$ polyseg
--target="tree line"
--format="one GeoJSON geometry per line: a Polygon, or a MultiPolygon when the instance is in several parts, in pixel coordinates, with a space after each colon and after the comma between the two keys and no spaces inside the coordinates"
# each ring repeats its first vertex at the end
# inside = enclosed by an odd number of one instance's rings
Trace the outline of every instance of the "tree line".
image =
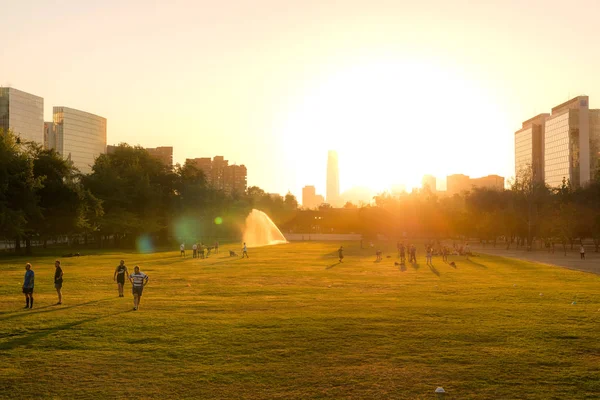
{"type": "Polygon", "coordinates": [[[373,204],[359,207],[347,203],[343,209],[333,209],[326,205],[316,210],[302,210],[282,227],[287,231],[302,233],[360,233],[365,239],[375,239],[380,235],[396,240],[419,238],[438,240],[450,238],[465,240],[476,238],[494,246],[500,238],[507,248],[513,246],[528,249],[538,246],[553,247],[557,243],[564,251],[583,241],[592,241],[597,252],[600,247],[600,173],[596,173],[594,179],[585,187],[573,188],[566,177],[559,187],[552,188],[535,180],[531,168],[524,168],[511,183],[509,189],[501,190],[477,188],[452,196],[441,196],[427,189],[398,196],[382,193],[375,196],[373,204]]]}
{"type": "Polygon", "coordinates": [[[194,240],[236,239],[240,237],[245,218],[254,207],[266,211],[278,225],[288,221],[299,206],[295,198],[290,193],[283,198],[272,196],[257,187],[249,187],[245,193],[226,193],[209,186],[203,172],[188,162],[171,168],[154,158],[143,147],[120,144],[114,153],[101,155],[96,159],[90,174],[81,174],[69,160],[64,160],[54,149],[46,149],[33,142],[24,142],[10,132],[0,132],[0,238],[14,243],[15,251],[20,252],[24,243],[26,254],[31,254],[33,241],[45,244],[58,238],[68,238],[72,242],[93,243],[99,246],[133,247],[141,237],[157,245],[169,243],[174,240],[194,240]]]}
{"type": "Polygon", "coordinates": [[[240,240],[246,216],[254,208],[265,211],[284,232],[311,233],[359,233],[368,239],[383,235],[389,238],[418,238],[434,239],[475,237],[493,244],[501,237],[507,247],[514,246],[532,248],[535,243],[550,246],[555,243],[566,249],[583,240],[592,240],[598,252],[600,245],[600,173],[596,173],[591,183],[581,188],[573,188],[566,178],[560,187],[552,188],[536,181],[530,169],[521,171],[508,189],[501,191],[477,188],[451,197],[438,195],[426,189],[399,196],[382,193],[376,196],[371,204],[357,207],[349,203],[343,208],[332,208],[325,204],[317,210],[301,210],[293,194],[288,193],[285,197],[270,195],[256,186],[250,187],[243,193],[226,193],[209,185],[203,172],[190,163],[168,167],[140,147],[121,143],[112,154],[102,154],[97,158],[90,174],[82,174],[53,150],[45,149],[34,143],[22,142],[11,133],[0,133],[0,238],[13,242],[16,251],[20,251],[23,243],[27,253],[31,252],[33,241],[44,244],[62,238],[96,245],[133,248],[140,239],[158,245],[181,241],[240,240]]]}

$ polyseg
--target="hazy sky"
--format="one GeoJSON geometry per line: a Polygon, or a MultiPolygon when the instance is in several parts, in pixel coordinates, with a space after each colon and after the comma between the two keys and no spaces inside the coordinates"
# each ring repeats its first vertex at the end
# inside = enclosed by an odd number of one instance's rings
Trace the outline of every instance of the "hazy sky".
{"type": "Polygon", "coordinates": [[[441,177],[453,173],[514,175],[513,135],[521,122],[578,94],[589,94],[592,108],[600,108],[599,1],[475,1],[458,0],[418,1],[297,1],[265,0],[242,1],[56,0],[2,0],[0,83],[44,97],[46,119],[50,119],[52,106],[63,105],[91,112],[108,118],[108,144],[123,142],[149,147],[173,145],[175,162],[183,162],[185,158],[221,155],[248,168],[248,183],[272,192],[300,194],[302,185],[313,184],[324,194],[327,149],[337,149],[340,161],[340,184],[342,191],[359,184],[381,190],[394,183],[417,184],[425,172],[441,177]]]}

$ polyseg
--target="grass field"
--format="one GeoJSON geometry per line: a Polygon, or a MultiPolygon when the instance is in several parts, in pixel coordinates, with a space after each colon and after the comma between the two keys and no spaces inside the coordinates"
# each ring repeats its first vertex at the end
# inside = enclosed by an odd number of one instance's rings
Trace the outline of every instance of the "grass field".
{"type": "Polygon", "coordinates": [[[35,308],[25,311],[21,290],[25,258],[0,259],[0,398],[157,398],[295,399],[299,398],[432,399],[438,385],[447,391],[446,399],[587,399],[600,397],[600,276],[521,261],[484,256],[472,258],[450,257],[458,264],[456,269],[434,257],[434,267],[427,266],[421,253],[417,265],[409,265],[402,272],[391,257],[377,264],[372,250],[361,250],[356,243],[345,243],[345,263],[337,264],[337,243],[297,243],[249,250],[251,259],[233,259],[223,254],[204,260],[180,259],[175,251],[151,254],[111,253],[63,259],[65,278],[62,306],[56,306],[56,293],[53,287],[53,257],[31,258],[36,277],[35,308]],[[122,257],[131,271],[136,263],[150,278],[139,311],[133,311],[129,283],[124,298],[118,298],[112,272],[122,257]]]}

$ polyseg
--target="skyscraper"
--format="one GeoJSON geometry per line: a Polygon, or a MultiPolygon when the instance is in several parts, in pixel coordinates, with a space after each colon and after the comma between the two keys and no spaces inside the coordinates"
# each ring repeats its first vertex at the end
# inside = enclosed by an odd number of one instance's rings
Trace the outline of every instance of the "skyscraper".
{"type": "Polygon", "coordinates": [[[43,145],[44,140],[43,102],[43,98],[12,88],[8,88],[0,87],[0,129],[6,131],[10,130],[17,136],[27,141],[33,141],[43,145]]]}
{"type": "Polygon", "coordinates": [[[326,200],[331,206],[335,207],[339,206],[339,177],[338,156],[336,151],[331,150],[328,152],[327,171],[326,200]]]}
{"type": "Polygon", "coordinates": [[[544,148],[545,122],[550,114],[541,114],[524,122],[521,129],[515,133],[515,176],[518,177],[521,173],[525,172],[531,167],[532,177],[536,182],[544,182],[544,148]]]}
{"type": "Polygon", "coordinates": [[[55,145],[53,148],[66,159],[72,161],[74,166],[79,169],[82,173],[90,173],[96,158],[101,154],[106,153],[106,146],[107,120],[102,117],[82,111],[66,107],[53,107],[53,115],[55,130],[55,145]]]}
{"type": "Polygon", "coordinates": [[[553,108],[550,114],[541,114],[523,123],[523,128],[515,133],[515,168],[517,175],[523,167],[531,165],[535,179],[552,187],[559,187],[564,179],[569,180],[573,187],[579,187],[587,184],[598,165],[600,154],[600,109],[589,109],[589,96],[582,95],[569,100],[553,108]]]}

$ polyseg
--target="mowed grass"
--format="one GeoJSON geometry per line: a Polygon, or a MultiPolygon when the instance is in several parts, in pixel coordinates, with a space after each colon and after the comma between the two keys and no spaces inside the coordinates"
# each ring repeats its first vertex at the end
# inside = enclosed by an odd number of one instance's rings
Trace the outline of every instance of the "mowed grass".
{"type": "Polygon", "coordinates": [[[250,249],[250,259],[229,258],[225,253],[204,260],[180,259],[177,252],[143,254],[106,253],[62,260],[65,274],[63,306],[54,306],[56,295],[53,285],[53,257],[31,258],[36,277],[34,310],[22,310],[25,301],[21,291],[25,258],[0,259],[0,398],[32,398],[279,399],[354,398],[432,399],[438,385],[448,392],[446,399],[587,399],[600,397],[600,276],[555,267],[497,257],[449,257],[458,264],[456,269],[434,257],[434,268],[426,265],[421,246],[417,265],[408,264],[404,272],[396,265],[391,243],[382,263],[375,263],[374,250],[361,250],[357,243],[344,243],[346,259],[337,264],[337,244],[308,242],[250,249]],[[131,286],[126,284],[126,298],[118,298],[112,272],[122,257],[131,271],[136,263],[150,278],[139,311],[132,311],[131,286]]]}

